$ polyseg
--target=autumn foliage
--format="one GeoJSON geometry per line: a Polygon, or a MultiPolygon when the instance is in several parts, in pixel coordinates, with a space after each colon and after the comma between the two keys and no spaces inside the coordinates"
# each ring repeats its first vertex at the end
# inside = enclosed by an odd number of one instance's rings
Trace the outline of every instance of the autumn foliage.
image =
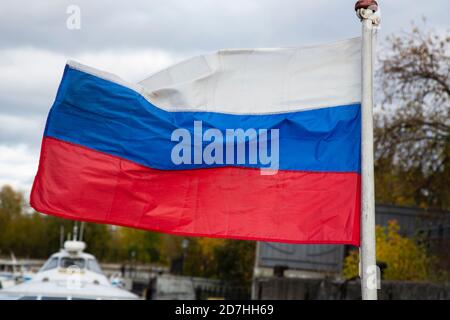
{"type": "MultiPolygon", "coordinates": [[[[421,281],[429,279],[429,272],[432,265],[433,258],[428,256],[426,248],[413,239],[401,236],[400,233],[400,228],[396,220],[391,220],[387,227],[377,226],[376,231],[377,262],[383,262],[387,264],[387,268],[383,271],[383,278],[386,280],[410,280],[421,281]]],[[[349,279],[358,276],[359,254],[357,250],[353,250],[345,259],[344,264],[344,277],[349,279]]]]}

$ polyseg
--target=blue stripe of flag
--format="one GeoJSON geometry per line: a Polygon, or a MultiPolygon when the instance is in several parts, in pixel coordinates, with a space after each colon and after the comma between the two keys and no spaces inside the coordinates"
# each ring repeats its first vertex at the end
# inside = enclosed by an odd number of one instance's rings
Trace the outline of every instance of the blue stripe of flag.
{"type": "MultiPolygon", "coordinates": [[[[360,172],[360,154],[361,132],[360,104],[331,107],[305,111],[276,114],[252,115],[236,115],[208,112],[169,112],[156,107],[134,90],[121,85],[66,66],[57,96],[49,115],[44,135],[80,145],[102,152],[117,156],[155,169],[172,170],[227,166],[229,165],[175,165],[171,160],[171,151],[177,142],[171,141],[171,133],[178,128],[184,128],[193,132],[194,121],[202,121],[203,129],[216,128],[225,133],[225,129],[279,129],[280,170],[291,170],[325,172],[360,172]]],[[[245,164],[240,166],[259,168],[261,164],[245,164]]]]}

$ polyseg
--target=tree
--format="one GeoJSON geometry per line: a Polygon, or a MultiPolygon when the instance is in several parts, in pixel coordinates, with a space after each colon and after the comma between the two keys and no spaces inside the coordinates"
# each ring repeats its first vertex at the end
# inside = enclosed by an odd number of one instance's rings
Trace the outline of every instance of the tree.
{"type": "MultiPolygon", "coordinates": [[[[229,285],[249,286],[252,280],[252,275],[254,263],[255,241],[232,240],[200,237],[201,238],[190,238],[185,258],[184,274],[192,276],[209,277],[218,279],[229,285]]],[[[162,250],[166,253],[170,253],[172,259],[180,256],[183,252],[181,245],[182,237],[166,236],[166,242],[170,244],[170,250],[162,250]]]]}
{"type": "MultiPolygon", "coordinates": [[[[376,78],[382,94],[381,109],[375,115],[375,170],[376,198],[378,202],[443,209],[450,209],[450,174],[449,170],[450,146],[450,36],[448,31],[439,33],[413,25],[412,31],[390,36],[379,60],[380,65],[376,78]]],[[[392,221],[387,228],[377,226],[376,232],[377,246],[377,260],[388,264],[385,274],[385,279],[398,280],[429,280],[442,270],[429,271],[437,266],[437,258],[429,256],[425,247],[419,243],[419,239],[408,239],[399,235],[399,225],[392,221]]],[[[354,251],[345,259],[344,276],[351,277],[358,275],[358,253],[354,251]]],[[[445,257],[446,251],[439,254],[445,257]]]]}
{"type": "Polygon", "coordinates": [[[382,109],[375,117],[376,196],[379,202],[405,204],[447,209],[450,205],[450,173],[449,169],[450,149],[450,35],[431,31],[426,32],[414,25],[412,31],[389,37],[387,45],[380,58],[380,67],[377,76],[383,94],[382,109]]]}
{"type": "Polygon", "coordinates": [[[159,262],[161,257],[161,235],[157,233],[135,229],[120,227],[115,233],[116,253],[113,258],[117,261],[124,261],[133,259],[137,262],[149,263],[150,262],[159,262]]]}
{"type": "MultiPolygon", "coordinates": [[[[225,244],[226,240],[215,238],[208,238],[200,237],[198,238],[190,238],[184,263],[185,263],[184,270],[185,274],[194,276],[218,278],[217,270],[218,266],[221,262],[217,260],[215,252],[225,244]]],[[[180,245],[180,253],[181,255],[183,250],[180,245]]]]}
{"type": "MultiPolygon", "coordinates": [[[[63,225],[66,235],[72,231],[73,221],[49,215],[43,215],[34,211],[25,210],[26,204],[22,193],[16,191],[7,185],[0,189],[0,255],[7,256],[12,252],[18,257],[38,258],[45,259],[60,248],[60,227],[63,225]]],[[[157,262],[161,260],[160,234],[127,228],[116,228],[114,232],[111,227],[103,224],[85,223],[84,239],[87,244],[87,251],[93,254],[99,259],[105,261],[120,261],[129,260],[131,252],[135,253],[135,262],[157,262]]]]}
{"type": "Polygon", "coordinates": [[[251,286],[255,255],[255,241],[248,241],[226,240],[223,246],[219,247],[215,252],[216,260],[221,262],[217,266],[217,274],[219,278],[232,285],[251,286]]]}
{"type": "Polygon", "coordinates": [[[31,257],[39,256],[46,253],[45,247],[46,243],[45,231],[45,226],[38,213],[34,212],[30,213],[25,212],[25,201],[22,193],[14,191],[10,186],[4,186],[0,191],[0,254],[7,256],[12,253],[18,256],[31,257]]]}
{"type": "Polygon", "coordinates": [[[24,203],[24,199],[22,194],[13,190],[11,186],[6,185],[1,188],[0,193],[0,209],[4,215],[10,218],[19,216],[23,211],[24,203]]]}
{"type": "MultiPolygon", "coordinates": [[[[401,236],[399,233],[400,228],[396,220],[391,220],[387,227],[376,226],[376,233],[377,262],[383,262],[387,264],[387,268],[384,272],[384,279],[389,280],[429,280],[429,274],[432,267],[434,258],[428,256],[425,246],[419,244],[413,239],[401,236]]],[[[345,258],[343,271],[344,277],[349,279],[358,276],[359,254],[357,250],[354,250],[345,258]]]]}

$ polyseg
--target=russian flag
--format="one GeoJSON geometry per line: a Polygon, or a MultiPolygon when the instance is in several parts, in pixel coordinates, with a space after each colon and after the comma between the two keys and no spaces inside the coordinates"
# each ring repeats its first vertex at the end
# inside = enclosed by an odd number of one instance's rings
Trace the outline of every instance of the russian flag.
{"type": "Polygon", "coordinates": [[[73,62],[68,62],[54,103],[49,113],[42,144],[40,162],[31,195],[31,206],[40,212],[71,219],[112,224],[181,235],[229,238],[297,243],[359,244],[360,232],[361,72],[361,39],[357,38],[324,45],[296,48],[236,50],[223,50],[191,59],[157,73],[137,84],[127,82],[113,75],[73,62]]]}

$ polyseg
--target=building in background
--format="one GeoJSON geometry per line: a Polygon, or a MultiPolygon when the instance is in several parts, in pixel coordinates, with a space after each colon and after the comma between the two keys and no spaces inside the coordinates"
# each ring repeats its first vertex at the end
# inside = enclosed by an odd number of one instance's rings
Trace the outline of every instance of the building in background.
{"type": "MultiPolygon", "coordinates": [[[[347,252],[351,247],[344,245],[305,245],[265,242],[258,242],[255,267],[255,277],[274,277],[317,278],[340,278],[342,274],[343,262],[347,252]]],[[[386,226],[390,220],[397,220],[400,227],[400,234],[409,237],[419,236],[426,241],[431,253],[440,253],[447,252],[446,248],[450,243],[450,211],[431,211],[418,208],[378,204],[376,208],[376,225],[386,226]]],[[[445,262],[447,267],[450,268],[450,262],[448,256],[445,262]]]]}

